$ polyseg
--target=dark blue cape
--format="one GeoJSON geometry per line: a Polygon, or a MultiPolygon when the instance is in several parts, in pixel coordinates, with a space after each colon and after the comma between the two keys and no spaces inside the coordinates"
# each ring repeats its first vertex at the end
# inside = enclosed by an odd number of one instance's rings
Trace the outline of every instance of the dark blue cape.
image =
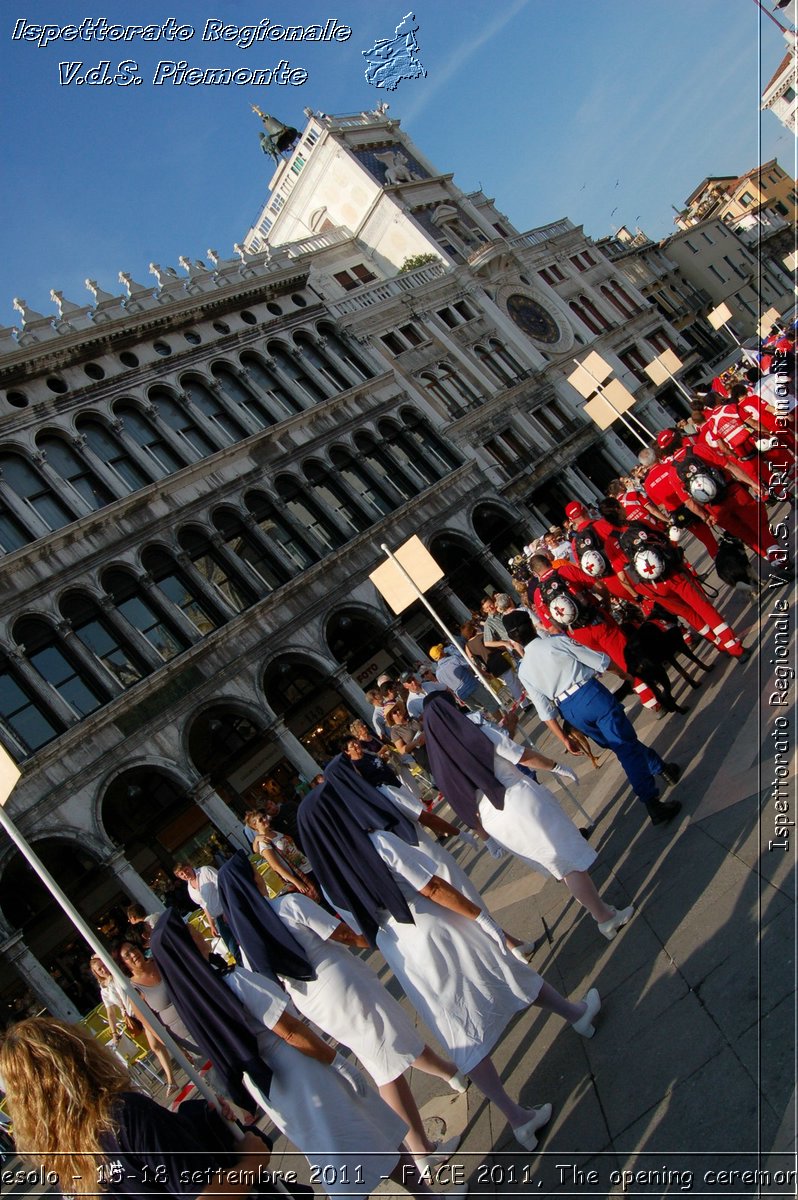
{"type": "Polygon", "coordinates": [[[316,876],[332,903],[351,912],[366,937],[373,945],[385,910],[401,923],[412,923],[413,917],[398,884],[367,836],[370,830],[389,830],[410,844],[419,844],[415,825],[384,796],[359,776],[345,756],[338,756],[325,770],[325,781],[306,796],[300,805],[298,819],[304,846],[316,876]]]}
{"type": "Polygon", "coordinates": [[[209,1058],[224,1081],[226,1092],[235,1103],[246,1110],[253,1109],[253,1100],[243,1083],[242,1075],[246,1072],[263,1092],[268,1096],[272,1074],[270,1067],[262,1060],[255,1035],[250,1028],[251,1017],[206,962],[195,945],[187,928],[175,909],[169,907],[155,924],[150,943],[153,956],[174,1006],[196,1043],[209,1058]]]}
{"type": "Polygon", "coordinates": [[[228,922],[239,945],[243,950],[252,969],[273,978],[278,974],[305,981],[316,979],[316,974],[302,947],[276,913],[267,899],[260,894],[254,880],[253,868],[245,852],[239,849],[219,870],[218,881],[222,903],[228,922]]]}
{"type": "Polygon", "coordinates": [[[424,703],[423,714],[425,741],[433,776],[437,786],[460,819],[472,829],[478,824],[478,795],[484,793],[496,809],[503,810],[506,787],[493,774],[494,750],[493,743],[453,703],[448,693],[429,693],[424,703]]]}

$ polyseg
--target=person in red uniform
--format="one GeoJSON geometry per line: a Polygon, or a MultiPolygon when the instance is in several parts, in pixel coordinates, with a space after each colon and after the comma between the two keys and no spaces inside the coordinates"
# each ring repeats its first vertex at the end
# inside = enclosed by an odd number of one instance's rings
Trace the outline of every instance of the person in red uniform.
{"type": "Polygon", "coordinates": [[[684,620],[701,636],[731,656],[745,661],[750,655],[723,617],[713,606],[697,579],[677,563],[682,552],[671,546],[671,555],[674,559],[659,578],[643,580],[635,570],[619,541],[621,533],[630,527],[618,502],[607,498],[599,503],[599,511],[613,531],[605,542],[616,566],[622,568],[641,597],[655,602],[684,620]]]}
{"type": "Polygon", "coordinates": [[[627,520],[650,525],[657,531],[667,534],[669,523],[663,512],[652,504],[644,492],[635,486],[635,481],[627,477],[612,481],[607,487],[606,496],[612,499],[616,499],[623,509],[627,520]]]}
{"type": "Polygon", "coordinates": [[[669,453],[686,500],[693,499],[703,511],[706,522],[713,527],[718,526],[742,541],[760,557],[769,562],[769,552],[782,550],[772,540],[767,511],[761,501],[755,501],[746,488],[715,462],[704,454],[700,445],[693,446],[677,429],[662,430],[658,436],[658,444],[669,453]],[[720,479],[716,480],[720,490],[713,500],[700,500],[690,493],[689,484],[685,482],[685,470],[692,457],[693,464],[707,463],[720,479]]]}
{"type": "Polygon", "coordinates": [[[718,550],[718,543],[702,516],[700,508],[688,498],[686,502],[675,470],[664,451],[658,448],[648,447],[639,453],[639,461],[649,469],[643,482],[644,491],[653,504],[667,512],[675,525],[684,527],[704,545],[713,560],[718,550]]]}
{"type": "Polygon", "coordinates": [[[735,384],[731,391],[731,396],[742,419],[753,435],[767,472],[768,490],[772,499],[786,499],[795,494],[795,437],[794,424],[788,416],[779,416],[771,409],[763,398],[744,384],[735,384]]]}
{"type": "MultiPolygon", "coordinates": [[[[604,580],[596,580],[571,563],[555,567],[549,559],[540,554],[532,557],[529,564],[536,577],[537,586],[530,586],[532,603],[544,626],[556,633],[565,632],[574,640],[596,651],[606,653],[612,661],[617,673],[628,682],[631,678],[625,660],[626,637],[615,620],[603,611],[588,589],[597,588],[601,591],[604,580]],[[570,598],[575,602],[572,606],[577,613],[576,620],[572,625],[557,620],[545,598],[546,584],[553,580],[559,581],[570,598]]],[[[651,688],[640,679],[632,679],[632,685],[643,706],[658,711],[660,706],[651,688]]]]}
{"type": "MultiPolygon", "coordinates": [[[[574,557],[581,573],[593,581],[598,581],[609,594],[623,600],[634,598],[634,594],[628,585],[616,576],[609,560],[603,552],[604,532],[601,528],[601,522],[592,520],[586,508],[581,502],[571,501],[566,505],[565,515],[571,524],[572,534],[571,545],[574,557]],[[601,548],[598,552],[591,550],[584,554],[580,552],[577,535],[592,530],[595,534],[595,540],[601,548]]],[[[558,568],[564,564],[557,563],[558,568]]]]}
{"type": "Polygon", "coordinates": [[[705,412],[705,421],[701,428],[698,441],[705,444],[708,449],[736,463],[746,475],[755,493],[760,494],[767,486],[769,475],[765,456],[759,456],[754,436],[745,423],[736,404],[730,401],[705,412]]]}

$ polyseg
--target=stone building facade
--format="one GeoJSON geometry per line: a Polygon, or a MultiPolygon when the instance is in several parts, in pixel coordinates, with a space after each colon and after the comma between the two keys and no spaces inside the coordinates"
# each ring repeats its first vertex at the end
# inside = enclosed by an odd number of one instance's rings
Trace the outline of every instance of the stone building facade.
{"type": "MultiPolygon", "coordinates": [[[[271,791],[300,792],[340,741],[352,716],[369,714],[363,691],[383,669],[414,664],[440,636],[423,609],[392,617],[367,577],[382,558],[379,546],[419,534],[447,573],[431,597],[449,622],[458,623],[486,591],[507,586],[506,559],[575,497],[590,499],[633,460],[639,444],[627,431],[600,433],[581,413],[582,400],[565,381],[577,356],[596,348],[637,396],[636,415],[653,430],[668,421],[668,397],[642,382],[640,367],[668,344],[689,353],[675,326],[567,219],[519,233],[482,193],[463,194],[431,165],[383,110],[337,118],[311,114],[295,150],[282,161],[262,215],[231,258],[179,259],[180,270],[151,263],[151,285],[122,272],[123,293],[113,296],[88,279],[90,303],[79,306],[53,291],[54,317],[33,311],[18,298],[19,327],[0,330],[0,543],[4,556],[0,657],[0,739],[24,772],[8,808],[23,832],[87,918],[106,928],[113,907],[134,899],[153,912],[174,858],[205,854],[212,834],[242,846],[241,813],[271,791]],[[402,262],[416,255],[435,256],[402,273],[402,262]]],[[[11,1014],[30,1001],[69,1017],[97,1002],[82,967],[88,955],[13,848],[0,848],[0,991],[11,1014]]]]}

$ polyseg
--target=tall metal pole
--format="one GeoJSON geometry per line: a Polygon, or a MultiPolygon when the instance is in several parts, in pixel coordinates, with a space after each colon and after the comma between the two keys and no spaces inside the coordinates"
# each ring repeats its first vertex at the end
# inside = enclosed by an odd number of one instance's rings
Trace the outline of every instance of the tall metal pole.
{"type": "MultiPolygon", "coordinates": [[[[486,677],[482,672],[468,657],[458,643],[454,634],[449,629],[418,587],[415,581],[387,545],[383,543],[379,546],[401,573],[409,584],[416,595],[463,659],[491,694],[495,695],[486,677]]],[[[503,711],[508,708],[496,697],[497,704],[503,711]]]]}
{"type": "Polygon", "coordinates": [[[216,1108],[218,1104],[216,1096],[189,1061],[168,1030],[142,999],[92,929],[77,910],[9,817],[4,806],[0,802],[0,824],[17,848],[97,956],[102,960],[124,995],[145,1015],[146,1019],[180,1065],[199,1092],[216,1108]]]}

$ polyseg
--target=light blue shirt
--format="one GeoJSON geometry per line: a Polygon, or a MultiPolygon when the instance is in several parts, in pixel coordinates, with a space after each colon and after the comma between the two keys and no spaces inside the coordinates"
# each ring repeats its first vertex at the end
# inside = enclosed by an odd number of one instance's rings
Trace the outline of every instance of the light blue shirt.
{"type": "Polygon", "coordinates": [[[586,647],[563,634],[542,639],[538,638],[528,644],[518,669],[519,678],[542,721],[550,720],[559,715],[553,699],[575,685],[585,683],[607,669],[611,661],[609,656],[586,647]]]}

